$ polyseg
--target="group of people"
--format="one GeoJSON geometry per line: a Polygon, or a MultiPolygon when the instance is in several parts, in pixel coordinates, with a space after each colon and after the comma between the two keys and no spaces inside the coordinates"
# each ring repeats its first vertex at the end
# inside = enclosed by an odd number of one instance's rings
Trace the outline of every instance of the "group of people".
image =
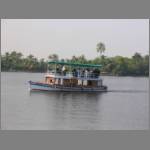
{"type": "MultiPolygon", "coordinates": [[[[80,69],[73,68],[72,71],[72,75],[75,77],[87,77],[85,78],[90,77],[97,78],[100,74],[100,70],[96,69],[84,69],[78,68],[80,69]]],[[[56,69],[56,73],[64,75],[66,75],[67,71],[66,67],[64,66],[61,67],[61,68],[57,66],[56,69]]]]}
{"type": "Polygon", "coordinates": [[[85,78],[89,77],[93,78],[91,77],[96,78],[100,75],[100,71],[97,69],[90,69],[92,70],[88,69],[76,69],[78,70],[74,69],[73,68],[73,72],[72,70],[74,76],[77,77],[87,77],[85,78]]]}

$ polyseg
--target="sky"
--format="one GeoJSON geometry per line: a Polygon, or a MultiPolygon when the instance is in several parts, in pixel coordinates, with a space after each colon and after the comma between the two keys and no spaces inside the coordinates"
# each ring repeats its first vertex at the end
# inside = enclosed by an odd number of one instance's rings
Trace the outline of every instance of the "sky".
{"type": "Polygon", "coordinates": [[[121,56],[130,57],[136,52],[138,52],[142,55],[149,54],[149,19],[1,19],[1,53],[15,51],[23,53],[26,56],[32,54],[38,58],[47,58],[51,54],[57,53],[60,58],[70,58],[74,55],[78,56],[84,54],[88,59],[92,59],[100,55],[96,52],[96,46],[98,42],[104,43],[106,47],[105,56],[111,57],[119,55],[121,56]]]}

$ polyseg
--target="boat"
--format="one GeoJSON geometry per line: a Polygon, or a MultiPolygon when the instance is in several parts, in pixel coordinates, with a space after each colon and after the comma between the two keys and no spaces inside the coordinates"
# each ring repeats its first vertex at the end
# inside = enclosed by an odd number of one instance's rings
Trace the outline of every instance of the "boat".
{"type": "Polygon", "coordinates": [[[76,92],[103,92],[107,91],[107,86],[103,85],[103,81],[100,75],[100,71],[101,65],[91,64],[82,64],[69,62],[59,61],[49,61],[47,65],[52,67],[50,69],[48,66],[48,70],[46,74],[43,82],[39,82],[29,81],[29,84],[30,90],[35,91],[57,91],[76,92]]]}

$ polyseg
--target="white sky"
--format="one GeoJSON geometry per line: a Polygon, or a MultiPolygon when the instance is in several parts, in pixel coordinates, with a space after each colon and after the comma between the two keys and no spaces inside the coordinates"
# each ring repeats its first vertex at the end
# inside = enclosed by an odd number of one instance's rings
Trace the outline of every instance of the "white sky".
{"type": "Polygon", "coordinates": [[[106,51],[104,55],[109,56],[114,56],[119,55],[131,57],[136,51],[144,55],[149,53],[149,19],[1,19],[1,51],[3,55],[7,51],[13,51],[22,52],[26,56],[32,54],[39,58],[47,58],[49,54],[57,53],[61,58],[69,58],[74,55],[78,56],[83,54],[89,59],[94,58],[98,55],[96,51],[96,44],[99,42],[103,42],[106,46],[106,51]]]}

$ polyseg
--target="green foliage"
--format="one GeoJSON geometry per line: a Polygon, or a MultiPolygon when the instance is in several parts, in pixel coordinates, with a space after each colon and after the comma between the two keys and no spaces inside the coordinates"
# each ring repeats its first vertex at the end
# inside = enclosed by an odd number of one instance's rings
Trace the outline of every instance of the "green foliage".
{"type": "MultiPolygon", "coordinates": [[[[149,76],[149,55],[142,56],[138,53],[135,53],[133,57],[132,55],[132,58],[130,58],[119,56],[111,57],[109,58],[103,55],[94,59],[88,61],[84,55],[78,56],[72,56],[72,58],[70,59],[61,59],[61,61],[70,62],[80,63],[85,64],[100,64],[104,67],[101,68],[101,73],[105,72],[108,75],[128,76],[149,76]]],[[[46,72],[47,68],[47,62],[43,59],[41,59],[39,60],[32,55],[26,56],[28,57],[23,57],[23,54],[12,51],[14,52],[9,53],[7,52],[3,55],[1,57],[1,70],[4,71],[21,71],[40,72],[46,72]]],[[[54,60],[59,60],[59,59],[58,55],[54,54],[53,54],[48,57],[48,58],[54,60]]]]}
{"type": "Polygon", "coordinates": [[[23,71],[38,72],[42,72],[46,71],[47,67],[47,63],[43,60],[45,59],[41,59],[38,61],[39,60],[32,55],[30,55],[25,58],[22,57],[24,56],[20,53],[18,53],[14,51],[10,53],[8,53],[8,52],[1,56],[1,70],[4,71],[23,71]]]}

